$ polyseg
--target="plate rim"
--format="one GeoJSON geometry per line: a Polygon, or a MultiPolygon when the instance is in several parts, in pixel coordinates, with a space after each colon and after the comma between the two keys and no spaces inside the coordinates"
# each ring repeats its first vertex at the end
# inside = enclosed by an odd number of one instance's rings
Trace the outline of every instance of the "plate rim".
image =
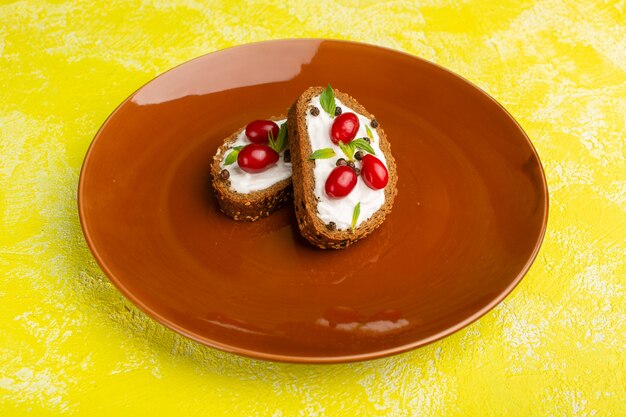
{"type": "Polygon", "coordinates": [[[331,364],[357,362],[381,358],[409,351],[433,343],[461,330],[480,319],[504,300],[519,284],[526,275],[536,259],[545,237],[549,216],[549,191],[544,168],[538,153],[530,138],[520,124],[502,104],[481,88],[466,78],[438,64],[416,55],[384,46],[348,40],[320,38],[280,38],[235,45],[206,53],[178,64],[147,81],[120,102],[98,129],[87,150],[81,166],[78,185],[77,200],[79,219],[83,235],[93,257],[104,274],[122,295],[150,318],[179,334],[203,345],[250,358],[287,363],[314,364],[331,364]],[[228,50],[254,47],[260,45],[285,42],[309,42],[345,44],[384,50],[391,53],[403,55],[407,57],[435,67],[468,84],[474,88],[507,115],[521,133],[531,150],[534,157],[538,163],[544,200],[542,221],[535,245],[526,263],[510,284],[480,310],[451,326],[425,338],[390,348],[363,353],[331,356],[317,356],[276,354],[241,347],[200,336],[175,323],[149,307],[131,291],[110,271],[95,245],[86,220],[85,187],[85,170],[92,156],[94,146],[103,131],[124,105],[132,99],[136,94],[153,81],[182,66],[205,57],[228,50]]]}

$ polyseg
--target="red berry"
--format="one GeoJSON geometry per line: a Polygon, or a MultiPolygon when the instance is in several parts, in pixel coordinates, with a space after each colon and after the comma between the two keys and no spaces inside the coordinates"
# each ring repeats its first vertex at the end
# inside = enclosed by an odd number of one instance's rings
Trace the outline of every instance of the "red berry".
{"type": "Polygon", "coordinates": [[[368,154],[363,157],[362,161],[361,176],[367,186],[375,190],[383,189],[388,183],[388,171],[384,164],[377,158],[370,154],[368,154]]]}
{"type": "Polygon", "coordinates": [[[357,178],[356,174],[352,168],[348,166],[338,166],[331,171],[325,183],[325,190],[328,196],[332,198],[341,198],[347,196],[357,184],[357,178]]]}
{"type": "Polygon", "coordinates": [[[270,120],[256,120],[249,123],[246,127],[246,135],[251,142],[256,143],[269,143],[269,132],[271,131],[275,140],[278,137],[279,129],[278,125],[274,122],[270,120]]]}
{"type": "Polygon", "coordinates": [[[249,173],[255,173],[264,171],[271,165],[277,162],[279,158],[279,154],[267,145],[263,144],[249,144],[239,151],[237,161],[241,169],[249,173]]]}
{"type": "Polygon", "coordinates": [[[331,140],[337,145],[340,141],[345,144],[346,144],[354,139],[359,129],[360,124],[357,116],[353,113],[344,113],[336,117],[331,128],[331,140]]]}

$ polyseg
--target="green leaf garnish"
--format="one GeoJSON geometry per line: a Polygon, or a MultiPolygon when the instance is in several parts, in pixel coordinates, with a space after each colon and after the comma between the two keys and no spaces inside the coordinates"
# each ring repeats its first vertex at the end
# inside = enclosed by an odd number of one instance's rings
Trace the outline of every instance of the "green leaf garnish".
{"type": "Polygon", "coordinates": [[[283,151],[287,144],[287,123],[282,123],[279,129],[278,137],[275,139],[273,138],[273,134],[271,130],[268,132],[269,146],[274,150],[279,153],[283,151]]]}
{"type": "Polygon", "coordinates": [[[279,148],[278,152],[282,151],[286,148],[288,141],[287,128],[287,124],[286,122],[280,125],[277,141],[279,148]]]}
{"type": "Polygon", "coordinates": [[[369,126],[367,125],[365,125],[366,131],[369,138],[373,141],[374,139],[372,132],[369,126]]]}
{"type": "Polygon", "coordinates": [[[320,103],[322,108],[329,114],[331,118],[335,118],[335,112],[336,106],[334,94],[333,89],[329,83],[325,90],[321,93],[320,98],[320,103]]]}
{"type": "Polygon", "coordinates": [[[358,138],[353,140],[347,144],[345,144],[341,141],[338,142],[338,145],[348,160],[353,161],[354,159],[354,155],[357,149],[363,150],[371,154],[376,155],[374,150],[367,141],[362,138],[358,138]]]}
{"type": "Polygon", "coordinates": [[[348,160],[352,161],[354,158],[354,151],[350,144],[351,143],[345,144],[341,141],[340,142],[339,140],[338,145],[348,160]]]}
{"type": "Polygon", "coordinates": [[[352,219],[352,223],[351,228],[353,232],[354,232],[360,213],[360,201],[354,208],[352,219]]]}
{"type": "Polygon", "coordinates": [[[233,147],[231,152],[227,155],[224,162],[224,166],[226,166],[230,165],[236,161],[239,153],[241,149],[245,146],[236,146],[238,147],[233,147]]]}
{"type": "Polygon", "coordinates": [[[273,149],[275,148],[276,144],[274,140],[273,133],[271,129],[269,132],[268,130],[268,136],[269,146],[273,149]]]}
{"type": "Polygon", "coordinates": [[[309,160],[322,159],[327,159],[332,157],[336,155],[334,150],[331,148],[322,148],[324,149],[319,149],[314,152],[313,152],[309,158],[309,160]]]}
{"type": "Polygon", "coordinates": [[[374,150],[367,141],[362,138],[358,138],[350,142],[350,144],[353,149],[356,148],[363,150],[371,154],[375,155],[375,151],[374,150]]]}

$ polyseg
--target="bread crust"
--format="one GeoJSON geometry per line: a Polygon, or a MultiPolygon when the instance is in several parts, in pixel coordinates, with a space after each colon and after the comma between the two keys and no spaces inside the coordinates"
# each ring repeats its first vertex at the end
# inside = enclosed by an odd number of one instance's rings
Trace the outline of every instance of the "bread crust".
{"type": "MultiPolygon", "coordinates": [[[[211,181],[221,212],[237,221],[251,222],[268,216],[292,199],[292,178],[285,179],[265,189],[243,194],[230,189],[230,180],[220,179],[221,163],[227,152],[238,136],[246,128],[244,126],[225,139],[224,143],[219,147],[213,158],[211,169],[211,181]]],[[[281,115],[267,119],[275,121],[286,119],[281,115]]]]}
{"type": "MultiPolygon", "coordinates": [[[[396,164],[391,152],[391,147],[382,128],[379,124],[376,130],[380,139],[379,147],[385,156],[389,177],[388,183],[385,189],[385,204],[368,219],[353,231],[349,230],[330,230],[324,222],[317,216],[317,200],[314,193],[314,180],[313,171],[316,162],[308,159],[312,151],[307,129],[306,116],[310,100],[321,93],[324,87],[312,87],[304,91],[290,108],[288,116],[288,133],[290,140],[292,164],[292,175],[295,212],[301,234],[312,244],[323,249],[337,249],[344,248],[368,235],[380,226],[391,210],[397,191],[397,179],[396,164]]],[[[334,89],[335,97],[355,111],[371,120],[376,118],[351,96],[334,89]]]]}

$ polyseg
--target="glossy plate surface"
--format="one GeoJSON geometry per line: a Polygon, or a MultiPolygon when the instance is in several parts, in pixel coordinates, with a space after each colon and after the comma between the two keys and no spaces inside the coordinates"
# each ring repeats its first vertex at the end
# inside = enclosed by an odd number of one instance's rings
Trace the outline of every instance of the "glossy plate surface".
{"type": "Polygon", "coordinates": [[[79,184],[79,210],[85,237],[101,268],[122,293],[149,315],[178,332],[210,346],[258,358],[302,362],[336,362],[367,359],[404,351],[437,340],[476,320],[503,299],[522,278],[535,257],[544,234],[547,218],[547,189],[540,161],[525,133],[499,104],[467,81],[435,65],[402,53],[365,44],[320,40],[283,40],[241,46],[203,56],[177,67],[149,82],[118,107],[99,131],[86,156],[79,184]],[[220,214],[209,186],[210,159],[225,137],[252,120],[282,114],[305,88],[329,83],[353,96],[378,118],[390,141],[398,166],[398,193],[392,213],[378,231],[359,243],[342,251],[322,251],[310,246],[299,236],[290,206],[265,219],[254,223],[237,223],[220,214]]]}

